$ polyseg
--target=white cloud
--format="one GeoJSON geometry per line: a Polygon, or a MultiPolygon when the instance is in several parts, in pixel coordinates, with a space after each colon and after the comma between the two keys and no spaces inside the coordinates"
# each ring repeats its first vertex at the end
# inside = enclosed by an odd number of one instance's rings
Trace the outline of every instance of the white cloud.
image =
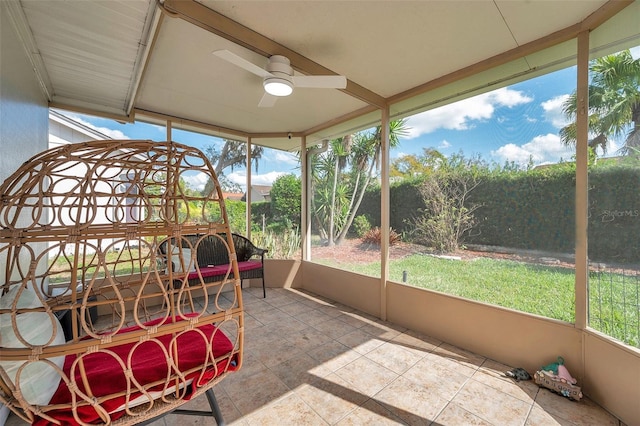
{"type": "Polygon", "coordinates": [[[297,154],[292,153],[284,151],[276,151],[275,157],[275,161],[279,163],[290,165],[296,165],[299,163],[297,154]]]}
{"type": "Polygon", "coordinates": [[[544,109],[545,117],[546,121],[550,122],[553,126],[559,129],[570,123],[566,116],[562,111],[562,106],[569,96],[565,94],[566,95],[561,95],[541,103],[542,108],[544,109]]]}
{"type": "MultiPolygon", "coordinates": [[[[283,172],[279,172],[273,171],[265,174],[261,174],[251,173],[251,179],[252,183],[258,185],[272,185],[275,180],[280,176],[288,173],[283,172]]],[[[246,188],[246,171],[231,172],[227,177],[230,181],[239,185],[244,189],[246,188]]]]}
{"type": "Polygon", "coordinates": [[[490,101],[494,102],[500,106],[505,106],[510,108],[533,101],[533,98],[529,97],[525,95],[521,91],[517,91],[507,88],[501,88],[483,95],[477,96],[479,98],[486,96],[490,101]]]}
{"type": "Polygon", "coordinates": [[[445,149],[451,147],[451,143],[446,140],[442,140],[442,141],[438,147],[438,149],[445,149]]]}
{"type": "Polygon", "coordinates": [[[98,132],[105,134],[111,138],[120,140],[121,139],[132,139],[122,132],[122,131],[110,129],[106,127],[102,127],[96,126],[89,122],[85,120],[79,115],[71,113],[65,113],[66,116],[79,123],[98,132]]]}
{"type": "Polygon", "coordinates": [[[491,155],[498,158],[498,162],[511,161],[524,166],[529,163],[530,158],[536,165],[547,163],[555,163],[560,161],[561,159],[566,161],[571,159],[574,154],[574,150],[563,145],[558,135],[549,133],[550,134],[536,136],[531,141],[520,146],[510,143],[502,146],[496,150],[491,151],[491,155]]]}
{"type": "Polygon", "coordinates": [[[190,188],[201,191],[203,190],[208,180],[208,176],[203,173],[198,173],[194,175],[182,175],[183,178],[190,188]]]}
{"type": "Polygon", "coordinates": [[[523,92],[506,88],[502,88],[497,90],[450,104],[407,118],[407,125],[409,129],[408,139],[416,138],[423,134],[431,133],[439,129],[460,130],[465,130],[473,127],[473,121],[486,120],[492,118],[497,107],[512,107],[531,102],[533,98],[526,96],[523,92]]]}

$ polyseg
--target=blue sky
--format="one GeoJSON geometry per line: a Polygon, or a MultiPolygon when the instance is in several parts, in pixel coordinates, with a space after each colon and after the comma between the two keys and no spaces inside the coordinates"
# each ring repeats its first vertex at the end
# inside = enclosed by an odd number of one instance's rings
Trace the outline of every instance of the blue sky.
{"type": "MultiPolygon", "coordinates": [[[[508,160],[525,166],[531,159],[535,165],[551,163],[572,159],[573,152],[561,144],[558,132],[567,122],[562,113],[562,103],[575,88],[576,71],[573,67],[493,91],[407,118],[409,133],[391,153],[392,160],[406,154],[420,154],[424,148],[435,148],[447,156],[461,152],[467,157],[478,155],[489,162],[503,164],[508,160]]],[[[69,113],[65,114],[116,139],[142,139],[165,140],[166,133],[163,127],[141,123],[131,124],[121,124],[113,120],[69,113]]],[[[300,174],[296,155],[267,148],[258,166],[258,172],[252,171],[252,181],[256,184],[270,185],[279,175],[286,173],[300,174]]],[[[172,139],[203,149],[213,144],[222,144],[221,139],[174,130],[172,139]]],[[[240,168],[226,173],[230,180],[244,187],[247,170],[240,168]]],[[[608,154],[613,156],[620,147],[620,141],[610,144],[608,154]]],[[[193,188],[200,188],[205,184],[194,175],[190,183],[193,188]]],[[[631,50],[636,59],[640,54],[640,47],[631,50]]]]}

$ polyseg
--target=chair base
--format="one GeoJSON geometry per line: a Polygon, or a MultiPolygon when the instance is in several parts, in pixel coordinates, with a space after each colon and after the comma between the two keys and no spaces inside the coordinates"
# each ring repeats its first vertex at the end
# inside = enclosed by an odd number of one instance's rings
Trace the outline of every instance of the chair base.
{"type": "Polygon", "coordinates": [[[146,425],[152,423],[156,421],[160,418],[166,415],[172,414],[179,415],[190,415],[210,417],[214,417],[217,425],[220,426],[226,426],[220,409],[216,399],[212,387],[205,392],[211,411],[177,409],[164,414],[161,416],[138,423],[138,425],[146,425]]]}

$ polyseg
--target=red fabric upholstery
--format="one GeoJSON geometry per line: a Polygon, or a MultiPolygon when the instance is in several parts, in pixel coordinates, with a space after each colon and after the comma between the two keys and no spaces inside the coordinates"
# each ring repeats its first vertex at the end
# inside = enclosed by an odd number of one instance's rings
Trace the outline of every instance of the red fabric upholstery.
{"type": "MultiPolygon", "coordinates": [[[[134,379],[143,385],[156,381],[164,382],[170,369],[160,345],[149,340],[135,348],[136,343],[125,344],[110,348],[118,359],[104,352],[97,352],[84,357],[84,362],[92,394],[99,397],[126,390],[127,382],[119,362],[120,359],[126,367],[129,354],[133,354],[131,363],[134,379]]],[[[206,348],[206,341],[210,341],[213,335],[213,354],[216,358],[232,352],[234,345],[223,332],[219,331],[214,334],[216,327],[210,324],[197,327],[206,337],[194,330],[190,330],[176,338],[178,353],[177,362],[179,370],[183,371],[203,365],[211,360],[206,348]]],[[[209,382],[226,369],[229,358],[225,359],[217,363],[217,370],[211,366],[205,371],[199,370],[187,376],[185,381],[194,380],[192,386],[188,387],[185,399],[189,399],[194,386],[201,386],[209,382]]],[[[50,405],[71,402],[71,395],[65,381],[61,380],[59,387],[50,401],[50,405]]],[[[79,415],[85,423],[101,423],[100,417],[90,405],[78,408],[79,415]]],[[[49,415],[61,421],[64,425],[77,423],[71,411],[65,410],[48,411],[49,415]]],[[[125,403],[127,399],[123,396],[104,401],[101,405],[108,413],[125,403]]],[[[66,375],[71,378],[71,368],[76,356],[67,355],[63,368],[66,375]]],[[[169,346],[173,336],[166,335],[157,338],[170,355],[169,346]]],[[[79,391],[87,392],[77,370],[75,376],[79,391]]],[[[50,424],[46,419],[38,418],[33,424],[41,426],[50,424]]],[[[112,420],[121,418],[125,411],[111,414],[112,420]]],[[[132,386],[132,399],[142,394],[132,386]]],[[[232,360],[228,370],[234,370],[237,364],[232,360]]],[[[137,326],[121,331],[121,333],[137,329],[137,326]]],[[[159,320],[148,322],[147,325],[159,324],[159,320]]],[[[152,390],[162,390],[164,385],[159,385],[152,390]]]]}
{"type": "MultiPolygon", "coordinates": [[[[224,276],[230,269],[230,264],[223,264],[225,265],[220,265],[200,268],[200,273],[203,279],[204,278],[219,276],[224,276]]],[[[251,260],[247,261],[238,262],[239,272],[256,269],[262,268],[262,264],[260,261],[251,260]]],[[[199,278],[198,271],[189,273],[187,278],[190,280],[199,278]]],[[[230,277],[232,274],[230,271],[230,277]]]]}

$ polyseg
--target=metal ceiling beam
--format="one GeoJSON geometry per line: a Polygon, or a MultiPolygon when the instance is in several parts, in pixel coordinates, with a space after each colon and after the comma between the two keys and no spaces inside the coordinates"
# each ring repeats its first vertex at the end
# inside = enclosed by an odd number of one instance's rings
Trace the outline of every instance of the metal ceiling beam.
{"type": "MultiPolygon", "coordinates": [[[[179,18],[268,58],[273,55],[282,55],[287,57],[295,70],[307,75],[337,75],[339,74],[284,46],[253,30],[240,24],[213,10],[193,0],[165,0],[163,6],[164,11],[170,16],[179,18]]],[[[385,98],[347,79],[347,88],[340,91],[379,108],[384,108],[387,104],[385,98]]]]}

